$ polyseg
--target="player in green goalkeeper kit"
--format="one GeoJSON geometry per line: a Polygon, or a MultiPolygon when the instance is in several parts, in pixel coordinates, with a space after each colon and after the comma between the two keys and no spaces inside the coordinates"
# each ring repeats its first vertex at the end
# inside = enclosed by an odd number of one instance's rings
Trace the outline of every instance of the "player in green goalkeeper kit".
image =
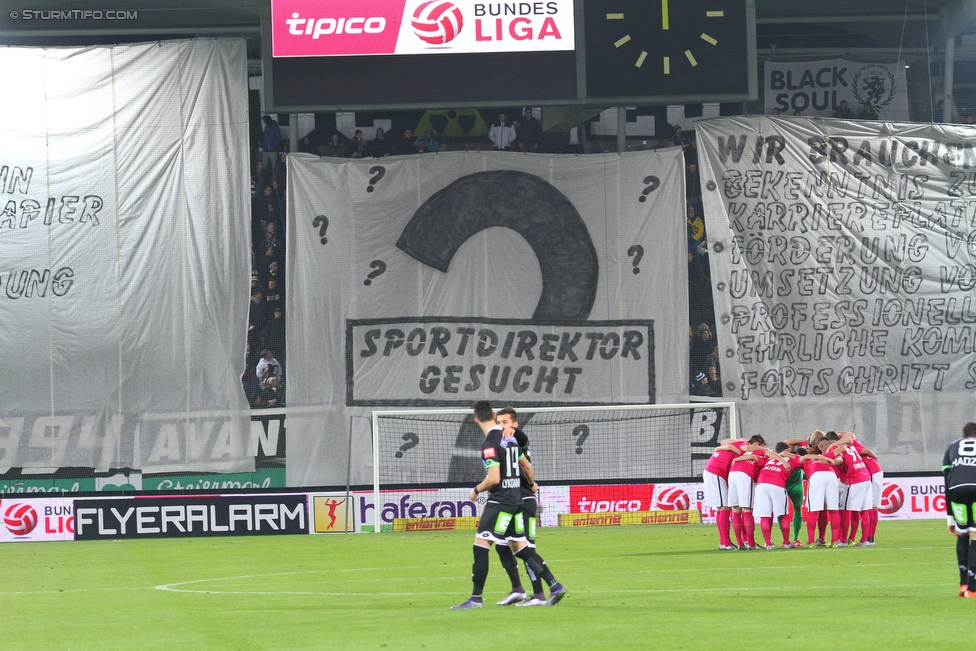
{"type": "MultiPolygon", "coordinates": [[[[803,472],[802,468],[798,468],[791,473],[786,482],[786,491],[793,508],[792,531],[792,546],[798,548],[803,546],[799,539],[799,533],[803,524],[802,511],[802,506],[804,494],[803,483],[803,472]]],[[[802,456],[807,453],[805,449],[794,447],[792,451],[796,454],[802,456]]],[[[784,546],[788,545],[788,541],[784,541],[784,546]]]]}

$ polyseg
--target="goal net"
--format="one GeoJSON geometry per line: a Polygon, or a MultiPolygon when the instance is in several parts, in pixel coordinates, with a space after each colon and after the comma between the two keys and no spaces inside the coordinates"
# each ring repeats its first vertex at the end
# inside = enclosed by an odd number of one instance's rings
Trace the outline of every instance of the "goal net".
{"type": "MultiPolygon", "coordinates": [[[[539,483],[632,483],[691,478],[700,474],[715,445],[722,439],[734,437],[736,431],[735,404],[718,403],[517,409],[520,427],[529,437],[535,474],[539,483]]],[[[379,504],[379,489],[453,487],[470,487],[482,480],[485,473],[481,459],[482,431],[473,421],[471,409],[420,409],[399,411],[374,411],[372,415],[374,486],[379,504]]]]}

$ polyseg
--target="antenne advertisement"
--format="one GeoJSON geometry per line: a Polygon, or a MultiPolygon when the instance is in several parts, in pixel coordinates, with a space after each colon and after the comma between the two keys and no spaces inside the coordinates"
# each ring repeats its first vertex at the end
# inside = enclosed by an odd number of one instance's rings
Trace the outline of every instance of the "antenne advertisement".
{"type": "Polygon", "coordinates": [[[551,0],[527,2],[474,2],[470,0],[319,0],[272,0],[271,9],[273,57],[296,57],[435,54],[570,51],[575,49],[574,0],[551,0]]]}

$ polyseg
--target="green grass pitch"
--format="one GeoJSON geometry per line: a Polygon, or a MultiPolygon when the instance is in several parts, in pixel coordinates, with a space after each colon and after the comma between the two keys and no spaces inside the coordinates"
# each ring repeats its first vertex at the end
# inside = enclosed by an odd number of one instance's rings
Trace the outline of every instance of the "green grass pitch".
{"type": "Polygon", "coordinates": [[[449,608],[469,596],[472,532],[381,534],[10,544],[2,546],[3,576],[0,592],[3,649],[141,649],[582,649],[947,649],[969,640],[976,620],[976,603],[958,597],[954,545],[942,521],[881,522],[875,548],[718,552],[715,527],[705,525],[595,529],[541,529],[538,548],[558,578],[568,586],[571,595],[555,608],[501,608],[493,604],[508,592],[508,581],[493,552],[484,610],[450,612],[449,608]]]}

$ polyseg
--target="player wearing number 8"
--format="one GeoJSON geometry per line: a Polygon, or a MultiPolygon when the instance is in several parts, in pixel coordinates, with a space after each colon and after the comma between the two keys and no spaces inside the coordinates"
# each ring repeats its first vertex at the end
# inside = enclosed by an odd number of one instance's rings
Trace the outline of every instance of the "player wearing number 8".
{"type": "Polygon", "coordinates": [[[474,543],[474,560],[472,572],[473,586],[472,596],[460,605],[452,606],[452,610],[465,610],[483,607],[483,590],[489,570],[489,550],[493,543],[508,544],[515,556],[525,561],[533,571],[550,585],[550,597],[547,605],[556,605],[568,592],[554,577],[543,560],[527,543],[520,515],[522,499],[521,478],[523,471],[530,481],[534,481],[531,465],[514,442],[508,443],[502,439],[503,428],[496,423],[494,413],[489,402],[479,401],[474,404],[474,421],[486,435],[481,452],[488,476],[470,491],[469,497],[473,502],[480,492],[488,491],[488,499],[481,517],[474,543]]]}
{"type": "Polygon", "coordinates": [[[956,546],[958,567],[960,572],[960,585],[959,596],[972,598],[976,596],[976,423],[970,421],[962,429],[963,438],[953,441],[946,450],[943,461],[943,471],[945,479],[945,494],[947,499],[949,515],[947,521],[949,532],[958,537],[956,546]]]}

